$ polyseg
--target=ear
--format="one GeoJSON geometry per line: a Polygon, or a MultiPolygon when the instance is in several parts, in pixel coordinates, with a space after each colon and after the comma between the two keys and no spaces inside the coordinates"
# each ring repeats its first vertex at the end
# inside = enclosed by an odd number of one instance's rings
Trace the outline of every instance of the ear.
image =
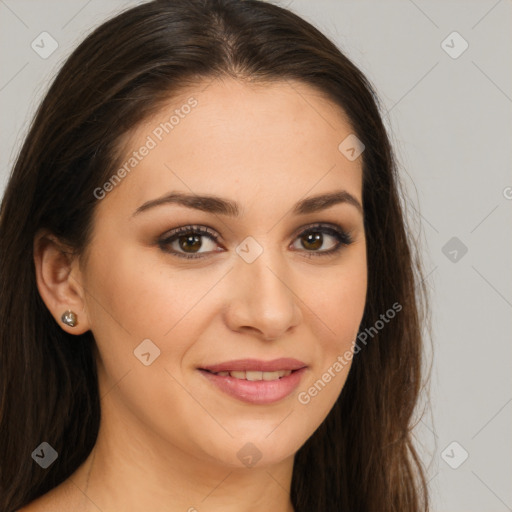
{"type": "Polygon", "coordinates": [[[37,286],[41,297],[51,314],[62,329],[71,334],[82,334],[91,328],[85,308],[85,294],[81,284],[82,280],[77,257],[69,246],[59,241],[57,237],[46,230],[39,230],[34,239],[34,258],[37,286]],[[62,321],[61,316],[67,310],[71,310],[76,314],[78,322],[73,328],[62,321]]]}

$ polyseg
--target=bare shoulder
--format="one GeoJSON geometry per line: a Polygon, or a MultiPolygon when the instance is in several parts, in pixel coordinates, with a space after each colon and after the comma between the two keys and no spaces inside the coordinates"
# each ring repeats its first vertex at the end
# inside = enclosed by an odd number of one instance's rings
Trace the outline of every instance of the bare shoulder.
{"type": "Polygon", "coordinates": [[[71,511],[78,512],[86,512],[85,505],[83,499],[83,495],[77,487],[69,481],[65,481],[58,486],[39,497],[27,505],[17,510],[16,512],[67,512],[71,511]]]}
{"type": "Polygon", "coordinates": [[[48,512],[52,511],[57,512],[64,512],[66,509],[66,504],[57,496],[52,494],[52,491],[51,491],[41,496],[33,501],[29,504],[17,510],[16,512],[48,512]]]}

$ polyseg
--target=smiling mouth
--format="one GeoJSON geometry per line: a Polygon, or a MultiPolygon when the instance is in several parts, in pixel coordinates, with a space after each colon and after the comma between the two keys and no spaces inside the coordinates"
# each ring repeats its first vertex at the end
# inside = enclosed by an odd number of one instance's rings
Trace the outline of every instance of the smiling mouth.
{"type": "Polygon", "coordinates": [[[296,370],[288,370],[266,371],[227,371],[213,372],[209,370],[203,370],[218,376],[223,377],[232,377],[236,379],[251,381],[271,381],[278,380],[284,377],[288,376],[296,370]]]}
{"type": "Polygon", "coordinates": [[[222,363],[206,368],[198,368],[199,372],[212,384],[221,391],[241,401],[255,405],[270,405],[286,398],[299,386],[304,374],[307,370],[307,366],[296,360],[282,359],[273,361],[241,360],[222,363]]]}

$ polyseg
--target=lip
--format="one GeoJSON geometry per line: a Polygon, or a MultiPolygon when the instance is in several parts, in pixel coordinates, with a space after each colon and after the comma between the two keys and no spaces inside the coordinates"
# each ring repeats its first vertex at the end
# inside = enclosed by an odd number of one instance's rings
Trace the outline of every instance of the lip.
{"type": "MultiPolygon", "coordinates": [[[[303,366],[299,369],[295,369],[290,375],[271,381],[250,381],[229,376],[220,376],[205,369],[198,369],[207,379],[219,389],[225,393],[237,399],[247,403],[264,405],[273,403],[282,400],[293,392],[298,386],[307,367],[303,366]]],[[[276,370],[258,370],[252,365],[249,370],[254,369],[257,371],[274,371],[276,370]]],[[[237,370],[242,371],[239,365],[237,370]]],[[[243,364],[239,360],[237,364],[243,364]]],[[[287,369],[281,366],[279,369],[287,369]]],[[[217,370],[220,371],[230,371],[228,370],[217,370]]]]}
{"type": "Polygon", "coordinates": [[[216,373],[223,371],[263,371],[268,372],[282,370],[298,370],[307,366],[304,362],[291,358],[281,358],[270,361],[267,361],[255,359],[242,359],[229,361],[207,366],[201,367],[200,370],[207,370],[216,373]]]}

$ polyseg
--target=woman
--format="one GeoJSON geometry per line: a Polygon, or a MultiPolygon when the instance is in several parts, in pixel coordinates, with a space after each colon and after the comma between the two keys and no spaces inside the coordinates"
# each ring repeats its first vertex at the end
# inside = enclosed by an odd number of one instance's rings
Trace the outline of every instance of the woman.
{"type": "Polygon", "coordinates": [[[67,60],[41,104],[7,186],[0,216],[1,266],[1,510],[30,512],[51,510],[160,511],[417,511],[428,509],[425,475],[411,438],[412,417],[422,384],[422,281],[401,208],[397,172],[375,93],[365,77],[322,33],[288,10],[257,0],[159,0],[129,9],[95,29],[67,60]]]}

